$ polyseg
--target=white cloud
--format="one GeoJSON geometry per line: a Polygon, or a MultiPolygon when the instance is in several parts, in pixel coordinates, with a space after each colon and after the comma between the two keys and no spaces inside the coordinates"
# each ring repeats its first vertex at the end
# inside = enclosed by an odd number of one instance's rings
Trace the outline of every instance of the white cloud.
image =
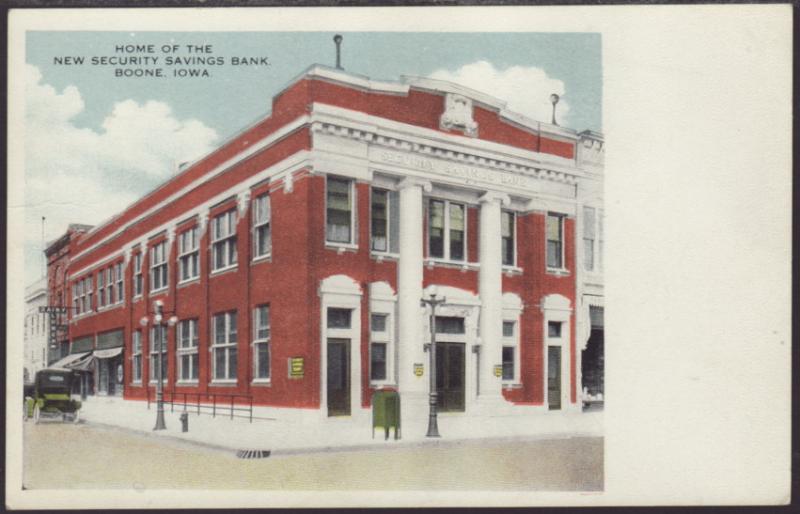
{"type": "Polygon", "coordinates": [[[509,109],[543,122],[551,122],[552,106],[549,99],[552,92],[562,96],[557,107],[557,121],[562,125],[567,125],[569,117],[569,102],[564,99],[565,87],[563,81],[548,76],[544,70],[536,67],[514,66],[501,70],[497,69],[493,64],[486,61],[478,61],[463,66],[455,71],[445,70],[437,70],[430,74],[430,78],[449,81],[472,88],[495,97],[506,102],[509,109]]]}
{"type": "MultiPolygon", "coordinates": [[[[118,101],[102,123],[100,130],[77,127],[74,120],[85,108],[84,100],[76,87],[70,85],[59,92],[50,85],[42,82],[42,75],[36,66],[26,65],[25,186],[26,255],[38,257],[41,246],[41,216],[47,217],[46,239],[51,240],[63,233],[69,223],[98,224],[109,218],[172,174],[177,163],[197,158],[212,150],[218,138],[217,132],[196,119],[178,120],[167,103],[151,100],[141,104],[131,100],[118,101]]],[[[36,278],[40,271],[38,258],[25,269],[27,282],[36,278]]]]}

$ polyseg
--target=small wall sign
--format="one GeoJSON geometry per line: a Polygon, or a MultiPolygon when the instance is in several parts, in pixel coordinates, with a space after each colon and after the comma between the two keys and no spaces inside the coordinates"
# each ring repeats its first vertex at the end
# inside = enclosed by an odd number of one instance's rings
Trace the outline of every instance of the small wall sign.
{"type": "Polygon", "coordinates": [[[424,369],[424,365],[421,363],[414,363],[414,375],[418,377],[422,377],[423,375],[424,369]]]}
{"type": "Polygon", "coordinates": [[[503,370],[502,365],[495,365],[494,368],[494,375],[499,378],[500,377],[502,376],[502,372],[503,370]]]}
{"type": "Polygon", "coordinates": [[[290,357],[289,360],[289,378],[293,378],[295,379],[299,378],[303,378],[304,374],[304,357],[290,357]]]}

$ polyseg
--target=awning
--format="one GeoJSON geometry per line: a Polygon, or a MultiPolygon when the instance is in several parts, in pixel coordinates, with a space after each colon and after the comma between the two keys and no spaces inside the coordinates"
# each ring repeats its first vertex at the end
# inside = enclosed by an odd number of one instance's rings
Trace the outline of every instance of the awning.
{"type": "Polygon", "coordinates": [[[121,346],[116,348],[112,348],[100,350],[95,350],[94,357],[101,359],[107,359],[115,357],[121,354],[123,349],[121,346]]]}
{"type": "Polygon", "coordinates": [[[79,371],[88,371],[90,367],[94,360],[94,355],[88,355],[87,357],[79,361],[73,363],[68,366],[70,368],[79,371]]]}
{"type": "Polygon", "coordinates": [[[91,352],[86,352],[80,353],[71,354],[53,363],[48,367],[52,368],[66,368],[68,364],[74,363],[78,361],[91,354],[91,352]]]}

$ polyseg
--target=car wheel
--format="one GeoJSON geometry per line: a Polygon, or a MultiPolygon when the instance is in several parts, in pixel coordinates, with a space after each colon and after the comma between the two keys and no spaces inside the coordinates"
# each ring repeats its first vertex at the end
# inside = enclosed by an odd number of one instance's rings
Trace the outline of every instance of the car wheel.
{"type": "Polygon", "coordinates": [[[39,405],[38,404],[34,406],[33,415],[34,422],[35,424],[39,424],[41,414],[39,405]]]}

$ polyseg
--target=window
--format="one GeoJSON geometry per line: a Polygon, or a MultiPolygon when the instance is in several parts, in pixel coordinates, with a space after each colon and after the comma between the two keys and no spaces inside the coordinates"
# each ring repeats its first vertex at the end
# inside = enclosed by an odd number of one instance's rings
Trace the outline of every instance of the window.
{"type": "Polygon", "coordinates": [[[448,317],[436,316],[436,333],[447,334],[465,334],[464,318],[460,317],[448,317]]]}
{"type": "Polygon", "coordinates": [[[115,266],[116,277],[117,283],[117,296],[116,303],[122,303],[124,296],[124,286],[123,288],[124,280],[123,271],[122,267],[122,263],[117,263],[115,266]]]}
{"type": "Polygon", "coordinates": [[[137,383],[141,382],[142,376],[142,352],[141,331],[137,330],[133,332],[132,351],[132,364],[133,382],[137,383]]]}
{"type": "Polygon", "coordinates": [[[198,377],[198,350],[199,342],[198,319],[181,320],[178,329],[178,346],[177,350],[178,372],[179,380],[184,381],[196,381],[198,377]]]}
{"type": "Polygon", "coordinates": [[[585,206],[583,209],[583,237],[584,259],[584,268],[588,271],[593,271],[595,268],[595,246],[596,221],[595,210],[594,208],[585,206]]]}
{"type": "Polygon", "coordinates": [[[448,201],[431,199],[429,203],[428,230],[429,257],[457,261],[465,261],[465,240],[466,222],[465,207],[460,204],[452,203],[448,201]]]}
{"type": "Polygon", "coordinates": [[[399,214],[397,192],[383,189],[373,188],[371,199],[371,250],[377,252],[390,252],[395,253],[399,252],[399,214]]]}
{"type": "Polygon", "coordinates": [[[253,252],[254,258],[266,256],[271,253],[271,201],[269,195],[264,194],[259,196],[254,200],[253,217],[253,239],[254,245],[253,252]]]}
{"type": "Polygon", "coordinates": [[[508,266],[515,266],[515,214],[507,211],[502,211],[501,216],[501,224],[502,264],[508,266]]]}
{"type": "Polygon", "coordinates": [[[105,275],[105,270],[101,270],[97,275],[97,299],[98,309],[105,306],[105,283],[104,279],[105,275]]]}
{"type": "Polygon", "coordinates": [[[84,306],[83,311],[86,312],[92,311],[93,307],[92,303],[93,289],[93,279],[91,275],[84,279],[84,284],[82,289],[83,293],[83,297],[82,298],[84,306]]]}
{"type": "Polygon", "coordinates": [[[179,270],[181,282],[190,280],[199,277],[199,271],[198,231],[197,226],[183,232],[179,236],[179,270]]]}
{"type": "Polygon", "coordinates": [[[548,321],[548,337],[553,338],[561,338],[562,329],[562,322],[548,321]]]}
{"type": "Polygon", "coordinates": [[[257,306],[254,312],[253,357],[253,376],[255,380],[269,380],[270,376],[270,313],[268,305],[257,306]]]}
{"type": "Polygon", "coordinates": [[[340,308],[327,308],[327,327],[330,329],[347,329],[351,328],[351,310],[340,308]]]}
{"type": "Polygon", "coordinates": [[[106,269],[106,304],[110,305],[114,303],[115,293],[115,288],[114,284],[115,282],[114,269],[112,265],[106,269]]]}
{"type": "Polygon", "coordinates": [[[79,291],[79,282],[72,285],[72,289],[73,303],[73,307],[75,307],[75,315],[80,314],[79,291]]]}
{"type": "Polygon", "coordinates": [[[168,286],[168,268],[166,250],[166,242],[162,242],[155,245],[150,252],[150,281],[151,291],[158,291],[164,289],[168,286]]]}
{"type": "Polygon", "coordinates": [[[515,323],[512,321],[504,321],[503,324],[503,337],[514,337],[515,333],[515,323]]]}
{"type": "Polygon", "coordinates": [[[513,380],[515,376],[515,348],[512,346],[503,346],[502,351],[502,380],[513,380]]]}
{"type": "Polygon", "coordinates": [[[371,337],[370,350],[370,379],[374,381],[387,380],[387,364],[388,360],[387,349],[389,340],[388,321],[388,314],[372,314],[370,318],[371,337]]]}
{"type": "Polygon", "coordinates": [[[563,269],[563,216],[551,214],[548,214],[546,223],[547,245],[547,268],[563,269]]]}
{"type": "Polygon", "coordinates": [[[236,265],[238,260],[237,253],[237,238],[236,234],[237,218],[237,209],[233,209],[215,217],[213,221],[212,240],[213,257],[212,262],[213,263],[212,270],[214,271],[227,268],[236,265]]]}
{"type": "Polygon", "coordinates": [[[214,316],[214,344],[212,345],[213,361],[213,380],[227,380],[234,381],[237,377],[238,354],[237,349],[237,314],[235,310],[229,312],[221,313],[214,316]]]}
{"type": "Polygon", "coordinates": [[[142,295],[143,288],[142,265],[142,253],[137,253],[134,257],[134,297],[142,295]]]}
{"type": "Polygon", "coordinates": [[[160,369],[162,380],[167,381],[167,359],[166,328],[162,326],[160,327],[151,327],[150,332],[150,353],[149,374],[151,382],[158,381],[158,373],[160,369]]]}
{"type": "Polygon", "coordinates": [[[354,243],[353,230],[353,221],[352,217],[353,207],[352,181],[328,176],[327,181],[327,187],[326,210],[327,222],[326,241],[334,243],[354,243]]]}

